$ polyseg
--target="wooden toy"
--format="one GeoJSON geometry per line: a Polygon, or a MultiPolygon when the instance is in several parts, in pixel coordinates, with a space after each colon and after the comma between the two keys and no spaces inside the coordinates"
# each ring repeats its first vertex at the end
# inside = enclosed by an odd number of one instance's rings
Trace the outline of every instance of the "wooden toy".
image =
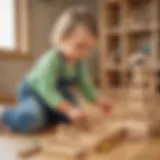
{"type": "Polygon", "coordinates": [[[160,126],[160,122],[157,118],[159,117],[159,111],[156,109],[155,104],[156,100],[155,98],[156,96],[154,90],[154,86],[156,82],[156,78],[152,69],[152,66],[150,62],[150,58],[142,53],[138,53],[140,54],[135,54],[131,57],[132,75],[131,81],[129,89],[129,92],[127,100],[127,110],[126,114],[128,118],[129,123],[126,127],[127,132],[130,139],[142,139],[146,138],[150,135],[156,135],[160,133],[159,130],[158,126],[160,126]]]}
{"type": "Polygon", "coordinates": [[[103,142],[99,144],[96,150],[96,151],[98,154],[101,153],[106,153],[112,150],[113,149],[114,149],[121,144],[124,140],[126,136],[126,134],[125,130],[121,130],[121,131],[118,132],[118,131],[107,137],[106,138],[103,142]]]}
{"type": "Polygon", "coordinates": [[[38,141],[31,141],[33,142],[29,142],[25,144],[24,143],[24,147],[23,145],[21,149],[20,147],[19,153],[18,153],[21,158],[26,158],[34,155],[35,154],[39,153],[40,151],[41,153],[41,149],[42,149],[38,141]]]}
{"type": "Polygon", "coordinates": [[[148,139],[149,135],[149,127],[148,123],[144,121],[145,122],[141,121],[133,120],[128,120],[126,123],[126,134],[128,139],[133,140],[137,140],[148,139]]]}
{"type": "Polygon", "coordinates": [[[156,120],[152,121],[149,127],[150,135],[153,137],[159,137],[160,135],[160,120],[156,120]]]}
{"type": "Polygon", "coordinates": [[[140,118],[144,119],[145,118],[146,118],[148,114],[148,110],[147,106],[146,99],[150,97],[150,91],[151,85],[150,78],[148,75],[149,70],[148,61],[147,57],[141,53],[137,54],[136,54],[131,57],[132,75],[131,83],[130,84],[128,97],[128,102],[127,106],[129,111],[130,112],[125,114],[130,114],[128,115],[133,116],[134,112],[138,114],[140,118]],[[148,84],[146,88],[144,88],[144,84],[148,84]]]}
{"type": "Polygon", "coordinates": [[[150,132],[150,135],[154,137],[155,135],[155,137],[160,136],[160,115],[159,117],[160,110],[158,106],[157,107],[153,107],[151,111],[150,112],[150,118],[151,120],[149,126],[150,130],[149,128],[150,132]]]}
{"type": "Polygon", "coordinates": [[[85,122],[85,127],[81,124],[74,124],[74,123],[70,125],[62,125],[58,127],[56,132],[51,139],[43,143],[43,148],[44,152],[50,155],[55,156],[58,158],[62,158],[64,157],[68,160],[84,160],[86,159],[88,155],[93,154],[93,153],[102,151],[105,147],[109,150],[114,147],[118,145],[123,139],[124,141],[125,133],[124,128],[119,125],[111,123],[108,125],[105,118],[97,112],[97,114],[93,113],[93,116],[91,113],[91,111],[89,111],[90,115],[88,121],[85,122]]]}

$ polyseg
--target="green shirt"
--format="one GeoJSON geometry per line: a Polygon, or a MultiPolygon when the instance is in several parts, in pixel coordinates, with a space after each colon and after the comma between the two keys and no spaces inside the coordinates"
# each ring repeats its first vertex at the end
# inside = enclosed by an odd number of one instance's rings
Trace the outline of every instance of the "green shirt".
{"type": "MultiPolygon", "coordinates": [[[[33,89],[44,99],[47,104],[53,108],[54,108],[60,104],[65,100],[57,88],[58,81],[60,76],[62,72],[62,67],[63,69],[63,77],[67,79],[68,80],[73,78],[77,73],[77,67],[73,67],[69,66],[65,63],[65,61],[59,54],[57,49],[53,49],[55,50],[51,50],[44,54],[44,55],[36,64],[33,68],[31,72],[27,75],[26,80],[32,89],[33,89]]],[[[76,85],[82,93],[86,99],[90,100],[91,101],[95,99],[97,95],[97,92],[95,87],[91,81],[90,77],[86,67],[85,62],[82,62],[80,66],[80,76],[77,81],[76,85]]]]}

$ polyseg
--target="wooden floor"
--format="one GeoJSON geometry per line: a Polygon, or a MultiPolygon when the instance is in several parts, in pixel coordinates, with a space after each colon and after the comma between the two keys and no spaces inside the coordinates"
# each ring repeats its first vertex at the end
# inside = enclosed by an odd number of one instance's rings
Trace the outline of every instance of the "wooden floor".
{"type": "MultiPolygon", "coordinates": [[[[160,160],[160,138],[156,138],[158,139],[149,139],[151,140],[132,142],[127,140],[123,142],[118,146],[110,152],[103,153],[98,155],[93,155],[89,157],[88,156],[88,160],[140,160],[160,160]]],[[[0,160],[21,160],[23,159],[18,156],[19,149],[29,141],[36,140],[40,141],[45,141],[50,137],[53,135],[54,130],[52,129],[47,131],[43,133],[28,135],[23,135],[11,133],[0,133],[0,160]]],[[[114,96],[114,98],[116,97],[117,100],[114,99],[114,103],[116,108],[114,113],[118,118],[122,118],[123,116],[123,108],[125,104],[119,97],[114,96]]],[[[53,160],[52,156],[43,152],[40,153],[27,159],[28,160],[53,160]]],[[[87,102],[83,102],[83,105],[89,105],[85,103],[87,102]]]]}
{"type": "MultiPolygon", "coordinates": [[[[93,155],[89,157],[88,156],[88,160],[107,160],[105,159],[112,160],[122,160],[160,160],[160,139],[153,139],[148,141],[136,142],[126,141],[121,144],[110,152],[104,153],[97,155],[93,155]]],[[[44,134],[38,135],[26,136],[7,134],[9,135],[2,135],[0,138],[0,155],[1,153],[0,159],[5,160],[21,160],[23,159],[17,156],[20,147],[29,141],[34,140],[40,139],[44,141],[47,140],[47,136],[51,136],[52,132],[49,132],[44,134]]],[[[53,160],[53,157],[50,155],[42,152],[42,153],[36,155],[27,159],[28,160],[53,160]]]]}

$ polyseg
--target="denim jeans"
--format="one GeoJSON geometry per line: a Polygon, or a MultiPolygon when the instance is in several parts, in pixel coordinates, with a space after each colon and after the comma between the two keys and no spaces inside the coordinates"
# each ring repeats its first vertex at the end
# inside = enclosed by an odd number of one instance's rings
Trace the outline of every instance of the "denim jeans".
{"type": "MultiPolygon", "coordinates": [[[[3,123],[14,131],[27,133],[30,132],[36,132],[43,129],[48,126],[52,124],[63,123],[70,123],[70,119],[64,114],[55,109],[51,108],[27,83],[28,82],[23,82],[21,86],[19,91],[18,102],[19,102],[17,107],[15,108],[7,107],[4,112],[2,119],[3,123]]],[[[59,90],[64,97],[66,99],[72,103],[77,105],[77,102],[74,95],[73,95],[69,89],[68,84],[64,83],[66,85],[59,85],[59,90]]]]}

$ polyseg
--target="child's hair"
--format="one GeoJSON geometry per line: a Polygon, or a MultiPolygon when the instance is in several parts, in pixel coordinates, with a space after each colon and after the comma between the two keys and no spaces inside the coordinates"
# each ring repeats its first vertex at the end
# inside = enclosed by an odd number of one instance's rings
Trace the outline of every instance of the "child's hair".
{"type": "Polygon", "coordinates": [[[52,44],[57,45],[59,45],[61,38],[67,37],[73,30],[78,24],[83,24],[88,27],[89,30],[93,36],[97,36],[97,27],[96,20],[94,16],[89,9],[83,6],[80,6],[76,7],[72,7],[63,12],[62,14],[55,25],[52,32],[51,39],[52,44]]]}

